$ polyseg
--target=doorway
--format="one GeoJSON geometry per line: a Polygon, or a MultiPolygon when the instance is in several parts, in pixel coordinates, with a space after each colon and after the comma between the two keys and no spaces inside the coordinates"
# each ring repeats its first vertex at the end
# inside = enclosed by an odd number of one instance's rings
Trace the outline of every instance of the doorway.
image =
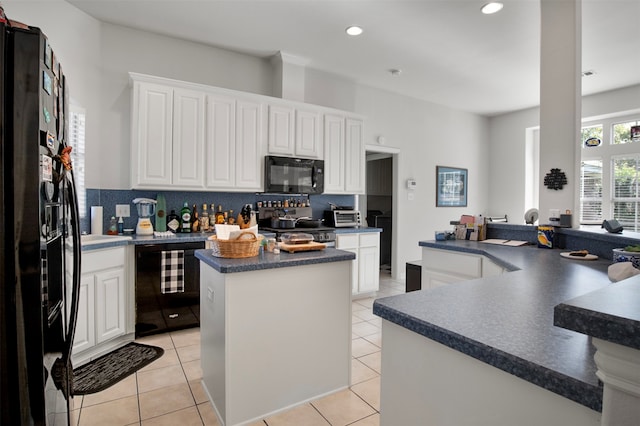
{"type": "Polygon", "coordinates": [[[370,146],[368,144],[366,154],[366,193],[359,197],[359,209],[364,215],[368,226],[382,229],[380,236],[380,270],[382,274],[398,275],[394,269],[396,254],[395,250],[398,232],[394,232],[395,210],[397,208],[395,196],[397,179],[398,149],[386,147],[370,146]]]}

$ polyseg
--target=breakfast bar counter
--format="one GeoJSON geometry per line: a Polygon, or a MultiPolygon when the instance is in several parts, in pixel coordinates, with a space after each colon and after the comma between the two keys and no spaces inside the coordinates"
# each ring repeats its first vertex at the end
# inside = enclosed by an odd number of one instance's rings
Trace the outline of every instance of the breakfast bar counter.
{"type": "Polygon", "coordinates": [[[420,246],[427,248],[481,256],[504,268],[505,273],[490,277],[458,282],[444,286],[376,300],[373,313],[383,318],[381,424],[411,424],[418,419],[431,424],[599,424],[602,407],[602,384],[598,381],[594,359],[595,350],[588,336],[554,326],[554,308],[565,301],[611,286],[606,272],[611,260],[584,261],[562,258],[558,249],[540,249],[534,246],[506,247],[471,241],[422,241],[420,246]]]}
{"type": "Polygon", "coordinates": [[[211,250],[196,250],[196,257],[200,260],[201,298],[200,308],[201,354],[203,385],[222,425],[243,424],[260,419],[300,404],[346,388],[350,385],[351,351],[351,272],[353,253],[330,248],[318,251],[274,254],[270,253],[243,259],[213,258],[211,250]]]}

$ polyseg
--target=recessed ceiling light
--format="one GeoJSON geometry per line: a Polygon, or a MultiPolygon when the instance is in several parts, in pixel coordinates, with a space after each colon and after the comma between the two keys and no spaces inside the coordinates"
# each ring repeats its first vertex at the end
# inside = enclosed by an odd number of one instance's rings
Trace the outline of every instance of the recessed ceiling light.
{"type": "Polygon", "coordinates": [[[397,77],[401,75],[402,71],[403,70],[397,69],[390,69],[389,71],[392,76],[397,77]]]}
{"type": "Polygon", "coordinates": [[[357,26],[348,26],[345,31],[348,35],[355,36],[362,34],[363,30],[361,27],[357,26]]]}
{"type": "Polygon", "coordinates": [[[503,8],[503,4],[499,2],[490,2],[481,7],[481,12],[484,14],[493,14],[499,11],[503,8]]]}

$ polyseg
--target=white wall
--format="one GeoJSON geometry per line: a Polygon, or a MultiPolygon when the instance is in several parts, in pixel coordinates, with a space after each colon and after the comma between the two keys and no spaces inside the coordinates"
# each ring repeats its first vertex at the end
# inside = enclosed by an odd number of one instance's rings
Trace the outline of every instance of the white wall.
{"type": "MultiPolygon", "coordinates": [[[[272,94],[274,72],[267,58],[258,58],[173,38],[96,21],[64,1],[3,1],[10,17],[41,27],[49,37],[71,82],[72,94],[87,109],[87,188],[129,189],[130,99],[128,72],[132,71],[266,95],[272,94]]],[[[324,72],[308,69],[305,74],[305,101],[358,113],[367,117],[365,128],[365,143],[374,145],[378,135],[384,135],[389,145],[400,149],[396,190],[396,229],[398,242],[393,273],[404,274],[404,262],[421,258],[418,240],[433,239],[435,230],[452,229],[448,222],[464,214],[488,213],[489,185],[489,122],[486,118],[360,85],[351,80],[324,72]],[[435,165],[462,167],[469,170],[468,208],[435,208],[435,165]],[[418,183],[414,201],[408,201],[405,183],[408,178],[416,179],[418,183]]]]}
{"type": "Polygon", "coordinates": [[[113,189],[130,189],[129,175],[130,139],[130,99],[129,72],[136,72],[266,95],[270,95],[272,88],[272,71],[268,60],[215,48],[200,44],[105,23],[102,27],[102,42],[100,48],[103,63],[102,76],[101,122],[100,129],[102,142],[98,147],[92,145],[94,155],[99,155],[91,163],[102,168],[97,187],[113,189]],[[104,164],[103,158],[119,158],[119,164],[104,164]]]}
{"type": "MultiPolygon", "coordinates": [[[[506,213],[512,223],[524,224],[524,213],[526,208],[524,199],[525,171],[525,132],[527,128],[539,126],[539,108],[532,108],[490,118],[490,146],[491,156],[489,181],[491,188],[489,199],[489,207],[494,214],[501,214],[506,213]]],[[[640,84],[625,88],[584,97],[582,101],[582,115],[585,120],[599,116],[640,110],[640,84]]],[[[540,180],[544,177],[548,170],[540,170],[540,180]]]]}
{"type": "MultiPolygon", "coordinates": [[[[89,146],[88,155],[92,154],[95,146],[99,146],[100,134],[99,130],[101,103],[101,62],[100,42],[101,34],[99,22],[68,3],[60,0],[42,1],[20,0],[3,0],[2,4],[8,17],[32,26],[38,27],[46,34],[55,54],[58,58],[68,82],[70,97],[87,110],[86,132],[85,136],[89,146]]],[[[87,162],[88,175],[86,182],[90,187],[99,184],[99,174],[94,172],[99,162],[87,162]]]]}
{"type": "Polygon", "coordinates": [[[394,201],[396,205],[393,233],[397,233],[398,246],[394,248],[393,274],[404,274],[405,262],[422,258],[418,241],[433,239],[435,230],[452,230],[449,220],[457,220],[463,214],[487,214],[489,193],[489,122],[487,118],[373,88],[355,84],[341,77],[317,71],[307,71],[305,102],[353,111],[366,117],[364,137],[366,144],[376,145],[378,136],[384,135],[387,146],[400,149],[394,201]],[[435,185],[436,165],[440,165],[467,168],[469,173],[468,208],[435,208],[435,185]],[[409,201],[405,181],[410,178],[417,180],[417,189],[413,191],[415,200],[409,201]]]}

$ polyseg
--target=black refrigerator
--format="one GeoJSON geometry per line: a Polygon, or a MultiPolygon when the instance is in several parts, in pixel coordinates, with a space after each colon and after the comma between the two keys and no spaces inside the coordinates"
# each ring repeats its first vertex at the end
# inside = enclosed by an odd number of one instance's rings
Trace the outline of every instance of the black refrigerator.
{"type": "Polygon", "coordinates": [[[80,261],[79,219],[73,174],[67,142],[68,132],[68,91],[62,69],[46,37],[39,29],[31,27],[17,28],[0,22],[0,166],[2,171],[0,185],[0,425],[22,425],[67,424],[69,420],[73,375],[71,356],[78,300],[80,261]]]}

